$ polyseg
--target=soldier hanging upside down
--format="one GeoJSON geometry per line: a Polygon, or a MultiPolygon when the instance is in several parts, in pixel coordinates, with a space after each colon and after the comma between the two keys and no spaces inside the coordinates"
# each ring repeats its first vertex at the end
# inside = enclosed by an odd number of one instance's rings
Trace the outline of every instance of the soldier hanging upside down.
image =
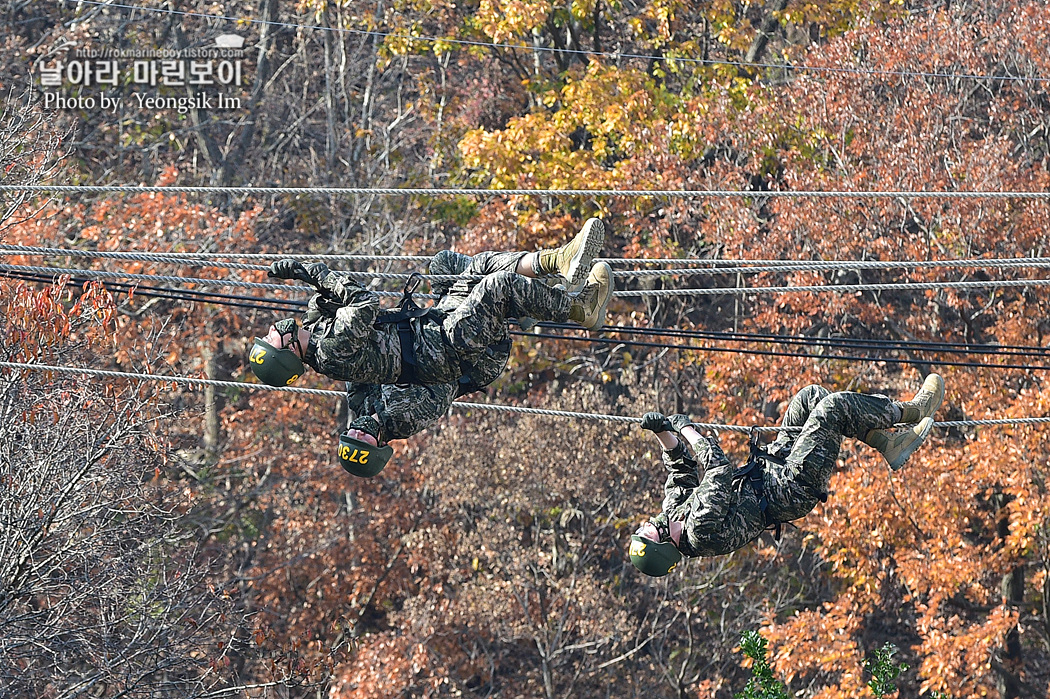
{"type": "Polygon", "coordinates": [[[613,288],[612,271],[607,263],[592,264],[604,241],[604,223],[591,218],[573,240],[559,248],[534,252],[484,252],[472,257],[450,251],[441,251],[430,261],[429,274],[463,276],[455,281],[435,280],[431,287],[440,297],[431,308],[419,308],[409,300],[398,312],[381,313],[378,296],[353,281],[349,276],[318,262],[305,266],[293,260],[281,260],[271,265],[270,276],[301,280],[317,288],[299,327],[294,317],[273,324],[265,339],[257,338],[250,357],[252,369],[264,383],[277,386],[291,384],[304,372],[304,364],[329,377],[346,381],[351,420],[345,438],[376,447],[417,433],[442,416],[456,397],[484,388],[504,371],[510,352],[509,318],[528,318],[556,322],[572,320],[589,329],[601,327],[613,288]],[[586,282],[577,294],[550,285],[540,277],[562,277],[570,288],[586,282]]]}
{"type": "Polygon", "coordinates": [[[944,399],[944,381],[938,374],[928,374],[919,392],[908,402],[896,402],[884,396],[845,392],[831,393],[821,386],[811,385],[798,392],[789,404],[782,426],[801,427],[801,432],[783,432],[763,451],[752,436],[752,457],[743,468],[733,468],[714,437],[704,436],[685,414],[667,418],[658,412],[644,415],[641,427],[655,432],[663,448],[662,460],[669,471],[661,513],[640,526],[631,538],[629,556],[633,564],[646,575],[665,576],[683,557],[727,555],[759,537],[763,530],[806,516],[820,501],[826,501],[831,474],[835,466],[843,436],[859,439],[881,452],[893,470],[897,470],[924,441],[933,427],[932,417],[944,399]],[[913,428],[897,432],[887,429],[898,423],[917,423],[913,428]]]}

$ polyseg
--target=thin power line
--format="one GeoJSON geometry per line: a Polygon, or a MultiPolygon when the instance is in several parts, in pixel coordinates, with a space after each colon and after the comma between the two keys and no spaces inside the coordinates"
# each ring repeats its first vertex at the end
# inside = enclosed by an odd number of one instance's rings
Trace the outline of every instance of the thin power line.
{"type": "Polygon", "coordinates": [[[961,367],[1010,370],[1050,370],[1050,365],[1011,364],[995,364],[924,358],[907,358],[859,355],[826,354],[743,348],[700,346],[669,343],[661,343],[633,340],[624,340],[601,337],[584,337],[554,334],[530,333],[519,331],[510,331],[512,335],[585,342],[609,345],[639,346],[653,348],[672,349],[680,351],[722,353],[762,356],[794,357],[828,361],[869,362],[884,362],[890,364],[925,364],[937,366],[957,366],[961,367]]]}
{"type": "MultiPolygon", "coordinates": [[[[347,394],[339,391],[290,387],[274,387],[262,384],[212,380],[173,375],[161,375],[103,370],[61,365],[34,364],[0,361],[0,368],[85,375],[106,378],[118,378],[188,385],[295,393],[343,398],[347,394]]],[[[542,409],[495,404],[473,403],[454,401],[452,407],[462,410],[476,409],[591,420],[639,424],[642,418],[626,416],[542,409]]],[[[998,426],[1015,425],[1033,425],[1050,423],[1050,417],[1031,417],[1006,419],[949,421],[934,423],[939,427],[998,426]]],[[[693,423],[699,427],[715,430],[747,433],[753,430],[760,432],[787,432],[800,431],[801,427],[725,425],[714,423],[693,423]]]]}
{"type": "MultiPolygon", "coordinates": [[[[905,351],[916,349],[949,353],[972,354],[989,354],[1003,356],[1017,356],[1050,357],[1050,348],[1037,345],[1022,345],[946,342],[918,340],[888,340],[875,338],[829,337],[709,330],[613,325],[606,325],[599,330],[612,334],[635,334],[689,339],[786,344],[825,347],[843,347],[905,351]]],[[[559,331],[578,330],[579,326],[566,323],[539,322],[538,327],[559,331]]]]}
{"type": "Polygon", "coordinates": [[[745,68],[754,68],[801,71],[834,74],[875,75],[897,77],[960,78],[1001,81],[1048,82],[1047,78],[1034,77],[917,71],[869,69],[815,66],[806,64],[777,64],[685,57],[673,57],[644,54],[594,51],[583,49],[560,49],[556,47],[521,45],[430,36],[424,36],[319,25],[313,25],[200,13],[162,8],[154,8],[94,0],[61,0],[67,2],[174,15],[290,28],[326,31],[378,38],[397,38],[412,42],[437,42],[463,46],[588,56],[606,58],[614,61],[623,58],[665,62],[670,63],[678,62],[705,65],[724,65],[745,68]]]}
{"type": "MultiPolygon", "coordinates": [[[[893,364],[925,363],[930,365],[997,369],[1042,370],[1050,366],[1022,364],[993,364],[923,358],[903,358],[863,355],[824,354],[691,345],[678,343],[661,343],[600,337],[511,331],[512,335],[527,337],[611,345],[639,346],[684,351],[743,354],[748,355],[796,357],[827,360],[881,362],[893,364]]],[[[139,296],[196,302],[279,312],[289,312],[301,309],[305,302],[228,295],[192,290],[174,290],[161,287],[137,287],[133,285],[102,282],[109,289],[132,291],[139,296]]],[[[606,326],[599,331],[613,333],[645,333],[677,337],[725,340],[739,342],[754,342],[786,344],[800,344],[804,346],[828,346],[823,342],[802,342],[818,338],[791,337],[738,333],[710,333],[703,335],[696,331],[680,331],[673,329],[606,326]]],[[[906,347],[900,346],[873,347],[877,349],[892,351],[924,350],[943,353],[982,354],[1010,357],[1048,357],[1046,351],[1004,353],[996,351],[970,351],[960,348],[950,349],[928,346],[948,343],[927,343],[915,342],[906,347]]],[[[40,275],[24,274],[16,278],[45,283],[50,280],[40,275]]],[[[565,324],[542,323],[540,327],[559,329],[579,329],[565,324]]],[[[1043,350],[1037,347],[1026,347],[1022,349],[1043,350]]]]}
{"type": "Polygon", "coordinates": [[[359,195],[384,196],[544,196],[627,197],[714,198],[825,198],[870,199],[892,198],[899,199],[1049,199],[1050,192],[1030,191],[901,191],[880,190],[860,191],[836,190],[831,191],[811,190],[678,190],[552,189],[454,188],[394,188],[209,186],[87,185],[29,185],[8,184],[0,186],[0,191],[76,193],[141,193],[268,194],[312,194],[334,196],[359,195]]]}

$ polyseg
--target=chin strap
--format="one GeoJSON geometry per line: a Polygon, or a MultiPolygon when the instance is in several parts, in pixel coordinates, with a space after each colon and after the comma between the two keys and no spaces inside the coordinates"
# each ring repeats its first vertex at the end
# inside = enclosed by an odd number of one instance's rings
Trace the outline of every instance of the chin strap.
{"type": "Polygon", "coordinates": [[[670,532],[670,521],[666,514],[661,513],[661,514],[654,517],[649,520],[652,525],[656,528],[660,539],[660,543],[675,543],[670,532]]]}
{"type": "Polygon", "coordinates": [[[274,324],[274,328],[278,331],[282,340],[282,349],[290,349],[294,347],[299,357],[303,359],[304,355],[303,348],[299,339],[298,326],[294,318],[287,318],[279,321],[274,324]],[[290,336],[287,345],[284,340],[285,334],[290,336]]]}

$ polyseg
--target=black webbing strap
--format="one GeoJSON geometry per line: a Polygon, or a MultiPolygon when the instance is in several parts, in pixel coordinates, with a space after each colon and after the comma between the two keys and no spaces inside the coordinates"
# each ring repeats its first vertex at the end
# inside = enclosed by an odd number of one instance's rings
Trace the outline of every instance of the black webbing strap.
{"type": "Polygon", "coordinates": [[[413,319],[420,318],[428,314],[430,309],[420,307],[414,302],[413,295],[423,278],[420,273],[413,273],[405,285],[402,298],[397,310],[381,314],[376,318],[375,325],[395,324],[398,335],[401,353],[401,370],[398,378],[395,383],[399,385],[416,384],[420,383],[418,377],[418,363],[414,348],[414,340],[415,336],[411,323],[413,319]]]}
{"type": "MultiPolygon", "coordinates": [[[[745,465],[735,472],[734,479],[738,479],[741,487],[745,481],[752,488],[756,495],[762,513],[768,529],[774,530],[777,541],[781,538],[783,522],[770,519],[767,513],[769,503],[764,486],[764,463],[768,462],[780,465],[786,464],[786,458],[770,454],[759,445],[758,437],[759,433],[752,428],[749,439],[749,457],[745,465]]],[[[828,493],[811,493],[820,501],[826,503],[828,498],[828,493]]]]}
{"type": "MultiPolygon", "coordinates": [[[[398,335],[401,353],[401,372],[395,384],[401,385],[422,384],[418,377],[418,362],[414,348],[415,334],[411,320],[427,317],[440,325],[447,314],[438,308],[422,308],[415,303],[413,296],[423,278],[420,273],[413,273],[406,283],[401,300],[396,310],[381,314],[375,319],[374,326],[395,324],[398,335]]],[[[458,362],[461,374],[457,386],[457,397],[479,390],[482,386],[475,384],[471,375],[474,369],[473,364],[459,358],[458,362]]],[[[509,353],[511,344],[510,337],[485,350],[490,356],[499,351],[509,353]]],[[[454,347],[441,327],[441,332],[445,342],[450,347],[454,347]]]]}
{"type": "Polygon", "coordinates": [[[746,463],[734,473],[734,479],[739,479],[741,487],[745,482],[751,487],[755,494],[767,528],[772,529],[777,540],[781,539],[782,531],[782,522],[770,520],[767,513],[769,503],[764,486],[764,462],[769,461],[783,465],[787,460],[766,453],[759,445],[759,433],[755,430],[751,430],[749,437],[749,457],[746,463]]]}

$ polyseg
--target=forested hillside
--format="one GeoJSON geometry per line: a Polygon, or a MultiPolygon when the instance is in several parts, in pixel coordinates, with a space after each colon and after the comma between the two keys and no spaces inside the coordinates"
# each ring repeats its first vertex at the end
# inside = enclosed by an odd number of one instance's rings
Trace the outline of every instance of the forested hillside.
{"type": "MultiPolygon", "coordinates": [[[[751,676],[738,645],[752,628],[768,639],[773,667],[793,696],[832,699],[873,696],[864,662],[889,641],[908,668],[897,681],[901,697],[1044,697],[1050,688],[1050,425],[972,425],[972,421],[1050,417],[1047,262],[1007,266],[1002,259],[1047,257],[1050,199],[1050,10],[1040,1],[724,0],[394,0],[31,2],[0,3],[0,244],[98,252],[267,253],[230,267],[0,250],[0,569],[0,697],[627,697],[731,698],[751,676]],[[339,398],[26,370],[10,364],[32,363],[254,383],[246,350],[302,296],[251,287],[214,287],[169,278],[273,282],[259,266],[288,254],[373,256],[328,263],[334,268],[386,273],[420,271],[435,252],[558,246],[595,215],[610,228],[602,257],[730,261],[901,261],[897,266],[722,269],[620,277],[604,332],[544,328],[517,334],[508,372],[471,402],[637,417],[652,409],[723,425],[775,425],[795,391],[811,383],[908,399],[931,370],[944,375],[948,395],[932,438],[898,473],[864,443],[846,439],[828,500],[807,517],[727,557],[686,561],[667,578],[645,578],[627,560],[629,534],[660,507],[664,477],[657,441],[634,424],[462,407],[395,449],[395,458],[376,479],[356,479],[339,468],[335,450],[347,410],[339,398]],[[134,50],[201,51],[230,33],[246,41],[201,100],[190,82],[133,73],[134,50]],[[358,188],[353,192],[146,192],[17,190],[28,184],[358,188]],[[387,193],[396,188],[747,191],[747,196],[387,193]],[[114,82],[70,69],[90,51],[123,50],[114,82]],[[808,192],[1037,192],[1047,196],[783,196],[808,192]],[[169,279],[91,277],[85,270],[165,276],[169,279]],[[740,287],[824,286],[785,294],[740,287]],[[984,267],[913,263],[989,259],[984,267]],[[687,287],[723,292],[661,295],[687,287]]],[[[719,433],[730,459],[747,458],[746,434],[719,433]]],[[[296,385],[340,391],[344,386],[312,372],[296,385]]],[[[400,292],[401,281],[375,279],[373,288],[400,292]]],[[[617,272],[660,266],[616,264],[617,272]]]]}

